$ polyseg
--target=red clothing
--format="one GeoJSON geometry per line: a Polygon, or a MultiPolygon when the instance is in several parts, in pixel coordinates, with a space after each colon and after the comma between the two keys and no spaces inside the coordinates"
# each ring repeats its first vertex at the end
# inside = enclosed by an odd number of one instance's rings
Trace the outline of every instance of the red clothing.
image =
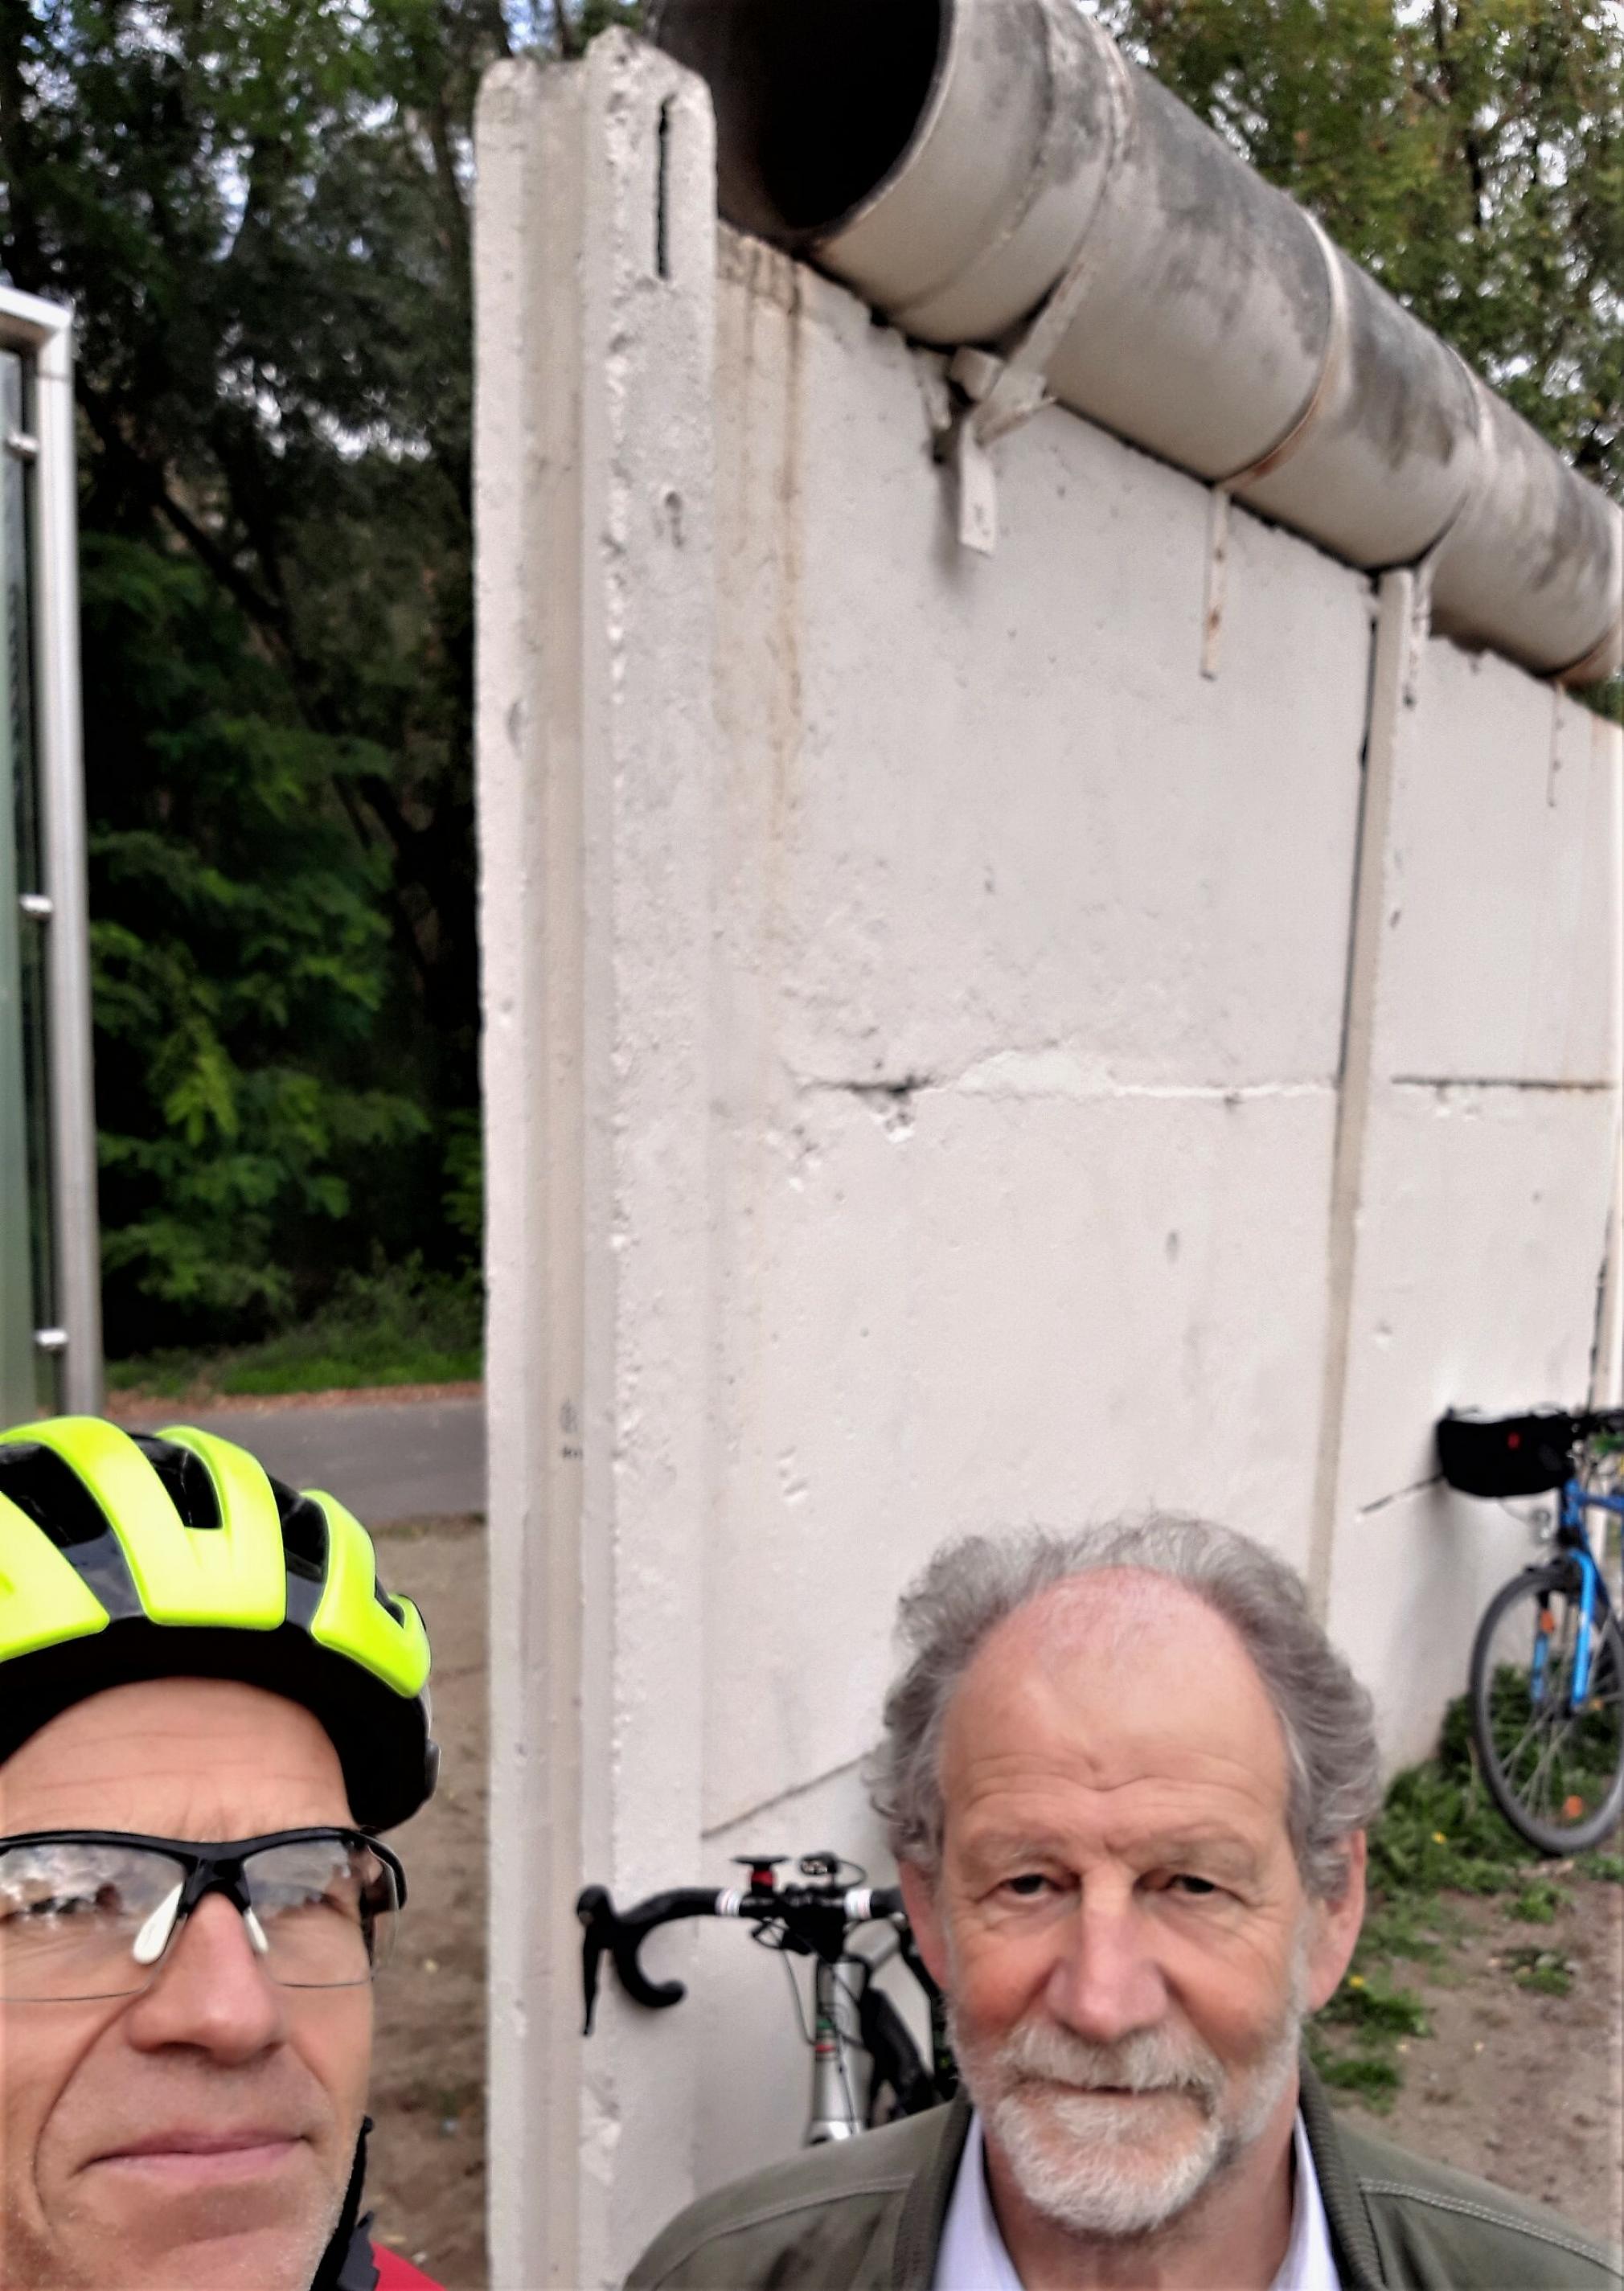
{"type": "Polygon", "coordinates": [[[378,2269],[378,2291],[441,2291],[441,2287],[408,2261],[385,2245],[374,2243],[373,2247],[374,2260],[378,2269]]]}

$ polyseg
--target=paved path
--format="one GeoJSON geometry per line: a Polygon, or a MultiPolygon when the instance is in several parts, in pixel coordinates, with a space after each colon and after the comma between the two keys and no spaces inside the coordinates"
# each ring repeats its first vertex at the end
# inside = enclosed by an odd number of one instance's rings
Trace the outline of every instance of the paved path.
{"type": "Polygon", "coordinates": [[[155,1403],[123,1419],[141,1429],[188,1419],[249,1448],[274,1475],[301,1488],[315,1487],[336,1496],[367,1525],[485,1510],[486,1499],[484,1404],[477,1398],[426,1401],[284,1406],[262,1411],[223,1406],[189,1411],[179,1403],[155,1403]]]}

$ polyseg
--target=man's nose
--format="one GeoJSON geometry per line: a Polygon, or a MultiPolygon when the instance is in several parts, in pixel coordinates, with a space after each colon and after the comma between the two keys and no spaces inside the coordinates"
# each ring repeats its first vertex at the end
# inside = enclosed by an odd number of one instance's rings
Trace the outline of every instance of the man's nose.
{"type": "Polygon", "coordinates": [[[1077,2036],[1095,2044],[1112,2044],[1162,2021],[1167,2006],[1166,1983],[1144,1932],[1142,1919],[1131,1899],[1089,1898],[1086,1891],[1067,1924],[1063,1949],[1051,1972],[1045,1999],[1053,2017],[1077,2036]]]}
{"type": "Polygon", "coordinates": [[[143,2050],[182,2044],[204,2051],[228,2063],[245,2062],[281,2039],[285,2031],[285,1996],[266,1972],[241,1912],[221,1893],[209,1893],[191,1913],[171,1942],[153,1984],[131,2007],[127,2021],[131,2040],[143,2050]]]}

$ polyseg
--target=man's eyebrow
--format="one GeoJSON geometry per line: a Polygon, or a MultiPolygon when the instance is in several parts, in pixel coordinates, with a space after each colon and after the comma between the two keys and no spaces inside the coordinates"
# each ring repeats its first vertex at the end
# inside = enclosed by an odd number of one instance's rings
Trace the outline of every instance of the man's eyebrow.
{"type": "Polygon", "coordinates": [[[1200,1829],[1191,1829],[1160,1834],[1146,1841],[1141,1853],[1159,1866],[1167,1867],[1194,1861],[1249,1873],[1256,1872],[1261,1859],[1254,1845],[1234,1833],[1200,1829]]]}
{"type": "MultiPolygon", "coordinates": [[[[1191,1829],[1156,1834],[1134,1846],[1131,1858],[1146,1865],[1166,1869],[1194,1862],[1247,1875],[1257,1874],[1262,1857],[1250,1843],[1233,1832],[1191,1829]]],[[[966,1857],[974,1866],[1040,1864],[1067,1859],[1065,1844],[1058,1836],[990,1829],[969,1836],[965,1845],[966,1857]]]]}
{"type": "Polygon", "coordinates": [[[990,1829],[977,1834],[972,1830],[965,1848],[967,1856],[978,1865],[992,1862],[1002,1864],[1046,1862],[1065,1858],[1064,1845],[1057,1837],[1031,1832],[1001,1831],[990,1829]]]}

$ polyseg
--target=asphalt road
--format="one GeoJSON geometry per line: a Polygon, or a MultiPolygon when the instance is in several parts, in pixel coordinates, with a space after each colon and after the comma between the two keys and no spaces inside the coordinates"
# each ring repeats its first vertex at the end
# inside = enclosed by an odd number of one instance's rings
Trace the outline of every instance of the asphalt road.
{"type": "Polygon", "coordinates": [[[385,1403],[293,1404],[262,1411],[217,1407],[190,1414],[176,1403],[159,1403],[124,1420],[153,1428],[166,1422],[188,1420],[249,1448],[273,1475],[301,1488],[315,1488],[335,1496],[366,1525],[484,1511],[486,1501],[484,1404],[476,1397],[385,1403]]]}

